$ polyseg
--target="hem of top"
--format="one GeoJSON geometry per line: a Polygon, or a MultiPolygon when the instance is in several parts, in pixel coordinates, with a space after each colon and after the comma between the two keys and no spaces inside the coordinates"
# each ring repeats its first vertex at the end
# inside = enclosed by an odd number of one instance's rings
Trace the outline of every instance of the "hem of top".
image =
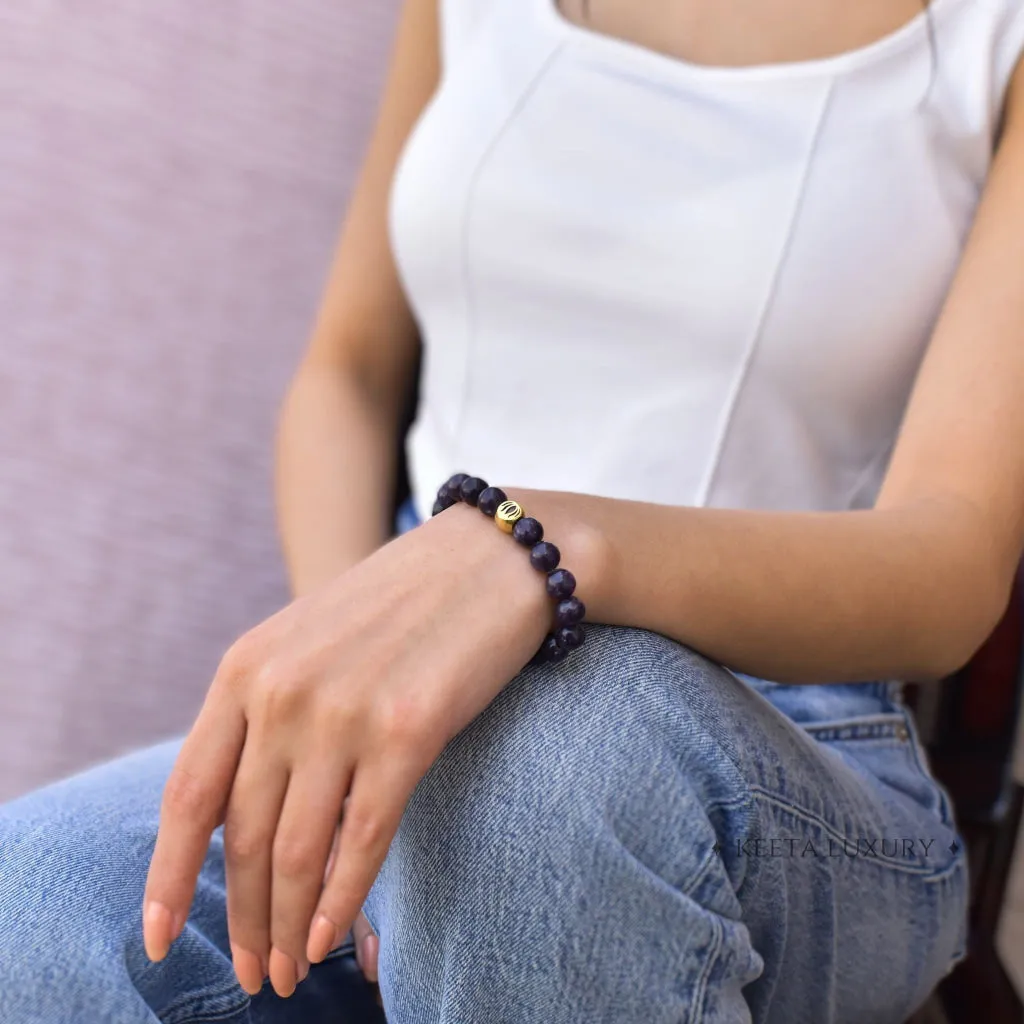
{"type": "Polygon", "coordinates": [[[915,16],[891,32],[865,45],[820,58],[741,65],[704,64],[663,53],[639,43],[591,29],[573,22],[559,8],[557,0],[533,0],[546,27],[569,40],[647,68],[659,68],[674,76],[691,80],[702,78],[724,83],[762,82],[766,80],[838,75],[858,69],[906,48],[922,39],[927,40],[933,20],[966,0],[933,0],[915,16]]]}

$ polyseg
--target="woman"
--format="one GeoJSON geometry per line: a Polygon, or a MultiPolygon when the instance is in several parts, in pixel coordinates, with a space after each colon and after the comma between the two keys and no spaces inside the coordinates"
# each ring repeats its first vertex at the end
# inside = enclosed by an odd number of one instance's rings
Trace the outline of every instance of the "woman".
{"type": "Polygon", "coordinates": [[[382,111],[308,351],[285,404],[279,443],[280,526],[297,600],[231,647],[190,735],[21,799],[0,813],[1,1017],[6,1022],[332,1020],[332,968],[352,923],[393,1022],[902,1022],[965,951],[966,865],[945,791],[930,777],[898,680],[940,678],[966,662],[1001,616],[1024,539],[1024,289],[1024,71],[1024,7],[1007,0],[775,0],[754,4],[670,0],[407,0],[382,111]],[[517,527],[513,540],[487,522],[502,496],[524,505],[574,575],[587,623],[546,641],[554,616],[535,528],[517,527]],[[408,442],[413,494],[389,543],[394,451],[420,334],[425,355],[418,416],[408,442]]]}

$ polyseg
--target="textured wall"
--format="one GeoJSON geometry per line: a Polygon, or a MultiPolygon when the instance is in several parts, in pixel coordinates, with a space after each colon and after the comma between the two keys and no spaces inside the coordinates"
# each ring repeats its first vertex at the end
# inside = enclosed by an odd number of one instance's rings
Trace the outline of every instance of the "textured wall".
{"type": "Polygon", "coordinates": [[[374,115],[397,5],[393,0],[219,0],[215,4],[145,0],[17,0],[0,9],[0,799],[92,761],[187,728],[226,644],[287,599],[272,520],[271,443],[278,402],[304,342],[349,189],[374,115]]]}

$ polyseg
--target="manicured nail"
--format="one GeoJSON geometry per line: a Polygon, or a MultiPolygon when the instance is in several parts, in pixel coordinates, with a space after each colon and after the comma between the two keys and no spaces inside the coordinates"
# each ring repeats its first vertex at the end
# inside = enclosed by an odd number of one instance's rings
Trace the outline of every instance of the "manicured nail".
{"type": "Polygon", "coordinates": [[[379,949],[379,939],[373,935],[369,935],[364,940],[362,944],[362,967],[367,980],[374,982],[378,981],[377,972],[379,949]]]}
{"type": "Polygon", "coordinates": [[[275,991],[279,996],[287,998],[293,994],[297,983],[298,973],[295,962],[291,957],[274,947],[270,953],[269,966],[270,979],[275,991]]]}
{"type": "Polygon", "coordinates": [[[310,962],[319,963],[324,959],[335,945],[337,928],[325,915],[319,914],[311,927],[307,945],[307,955],[310,962]]]}
{"type": "Polygon", "coordinates": [[[257,995],[263,986],[264,970],[260,957],[255,954],[232,943],[231,947],[233,963],[236,975],[241,986],[250,995],[257,995]]]}
{"type": "Polygon", "coordinates": [[[161,961],[166,956],[173,938],[173,917],[169,909],[161,903],[155,901],[151,901],[145,906],[143,918],[144,944],[147,955],[151,961],[161,961]]]}

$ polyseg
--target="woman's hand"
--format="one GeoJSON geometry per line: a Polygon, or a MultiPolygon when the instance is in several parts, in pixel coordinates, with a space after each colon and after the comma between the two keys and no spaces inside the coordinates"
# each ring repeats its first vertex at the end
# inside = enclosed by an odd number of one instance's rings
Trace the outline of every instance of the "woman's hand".
{"type": "Polygon", "coordinates": [[[357,961],[366,979],[375,984],[378,980],[378,964],[379,940],[364,915],[360,912],[353,925],[353,936],[355,945],[357,961]]]}
{"type": "Polygon", "coordinates": [[[352,925],[383,861],[412,790],[451,738],[481,712],[538,648],[552,616],[543,582],[520,549],[474,508],[458,505],[388,544],[323,589],[299,599],[241,638],[225,655],[194,726],[185,741],[164,791],[160,826],[145,893],[144,934],[148,956],[159,961],[183,928],[213,829],[224,822],[229,934],[238,978],[247,991],[257,992],[267,974],[278,994],[289,995],[312,963],[321,960],[352,925]],[[329,874],[324,876],[338,834],[329,874]]]}

